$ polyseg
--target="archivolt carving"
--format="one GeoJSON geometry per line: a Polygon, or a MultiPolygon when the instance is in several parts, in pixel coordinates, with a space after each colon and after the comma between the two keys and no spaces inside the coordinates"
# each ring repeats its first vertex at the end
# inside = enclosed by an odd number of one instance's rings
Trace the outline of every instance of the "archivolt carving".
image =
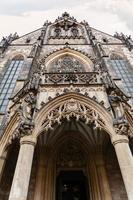
{"type": "Polygon", "coordinates": [[[67,45],[58,49],[55,49],[50,52],[45,56],[43,57],[39,57],[41,58],[37,61],[38,63],[38,64],[43,66],[47,58],[53,55],[54,54],[58,54],[56,53],[61,54],[59,53],[63,52],[70,53],[68,52],[72,53],[70,52],[75,53],[81,54],[85,57],[88,58],[93,62],[91,63],[95,63],[97,59],[95,59],[97,58],[89,54],[82,50],[80,50],[77,48],[73,48],[70,46],[67,45]]]}
{"type": "Polygon", "coordinates": [[[79,101],[72,98],[63,103],[59,106],[53,110],[52,109],[46,117],[42,124],[43,129],[47,131],[50,129],[53,129],[54,124],[58,123],[60,126],[62,119],[67,119],[69,122],[71,118],[75,118],[76,121],[82,120],[86,123],[84,124],[91,124],[95,127],[93,128],[101,128],[105,127],[105,123],[98,113],[92,108],[88,107],[85,105],[80,103],[79,101]]]}

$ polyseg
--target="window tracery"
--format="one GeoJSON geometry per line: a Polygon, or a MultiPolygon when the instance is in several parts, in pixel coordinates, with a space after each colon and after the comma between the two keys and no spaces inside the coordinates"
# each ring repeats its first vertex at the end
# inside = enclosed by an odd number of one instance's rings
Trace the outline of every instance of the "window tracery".
{"type": "Polygon", "coordinates": [[[82,63],[74,58],[70,56],[65,56],[53,62],[49,70],[51,72],[58,72],[62,73],[77,72],[84,72],[85,70],[85,69],[82,63]]]}
{"type": "Polygon", "coordinates": [[[110,56],[112,66],[115,73],[118,78],[122,78],[121,79],[123,83],[124,88],[128,95],[129,94],[132,98],[133,100],[133,71],[130,67],[130,66],[126,60],[120,56],[115,54],[112,54],[111,57],[110,56]]]}
{"type": "Polygon", "coordinates": [[[0,110],[1,112],[5,112],[8,104],[9,103],[9,99],[11,96],[13,91],[18,77],[21,69],[22,68],[23,60],[24,62],[23,56],[19,55],[15,57],[14,57],[9,64],[9,65],[6,72],[5,72],[4,76],[0,85],[0,110]]]}

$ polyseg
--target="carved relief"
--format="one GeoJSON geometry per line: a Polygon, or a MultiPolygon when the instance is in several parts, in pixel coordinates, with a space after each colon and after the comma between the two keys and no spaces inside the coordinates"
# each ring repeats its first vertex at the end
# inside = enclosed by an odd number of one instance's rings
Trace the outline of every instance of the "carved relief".
{"type": "Polygon", "coordinates": [[[84,38],[81,33],[82,32],[81,29],[82,29],[80,25],[76,23],[76,20],[67,13],[65,13],[61,16],[63,17],[58,18],[55,22],[55,25],[51,27],[50,34],[49,40],[50,39],[77,39],[77,38],[79,39],[84,38]]]}
{"type": "Polygon", "coordinates": [[[74,99],[71,99],[66,102],[62,104],[53,110],[50,111],[48,115],[47,115],[45,120],[43,121],[42,126],[44,129],[44,130],[48,131],[49,129],[53,129],[54,124],[56,124],[56,123],[60,125],[62,120],[65,118],[69,121],[73,118],[77,121],[82,120],[86,123],[84,124],[92,124],[96,127],[94,128],[101,128],[106,125],[105,124],[105,123],[98,113],[93,109],[82,104],[78,101],[74,99]]]}
{"type": "Polygon", "coordinates": [[[116,133],[120,135],[128,135],[129,126],[128,123],[123,121],[122,123],[116,124],[114,126],[116,133]]]}
{"type": "Polygon", "coordinates": [[[69,83],[78,84],[96,84],[101,83],[99,79],[98,78],[98,74],[96,73],[90,73],[92,72],[84,73],[76,73],[72,72],[74,73],[53,73],[55,74],[47,73],[43,75],[45,75],[45,79],[44,83],[48,83],[48,84],[52,83],[57,84],[57,83],[62,84],[71,84],[69,83]]]}

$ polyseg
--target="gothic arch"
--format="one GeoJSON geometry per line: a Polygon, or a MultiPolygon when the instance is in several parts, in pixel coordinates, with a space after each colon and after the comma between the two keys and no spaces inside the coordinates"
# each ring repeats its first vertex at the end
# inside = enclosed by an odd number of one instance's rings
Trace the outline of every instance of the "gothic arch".
{"type": "Polygon", "coordinates": [[[1,146],[0,151],[0,156],[3,155],[3,154],[6,150],[8,146],[12,143],[12,139],[15,138],[15,134],[16,130],[17,129],[20,122],[20,116],[18,112],[15,112],[14,115],[13,115],[8,123],[8,124],[5,130],[0,142],[1,146]]]}
{"type": "Polygon", "coordinates": [[[33,135],[37,136],[41,134],[42,132],[46,132],[50,129],[52,129],[54,124],[61,124],[62,119],[66,118],[69,121],[71,117],[75,117],[77,121],[81,119],[82,120],[87,124],[93,123],[98,127],[104,129],[110,136],[114,134],[113,123],[112,119],[111,114],[108,113],[106,109],[90,98],[86,97],[83,95],[72,92],[67,94],[57,97],[48,103],[44,105],[41,109],[37,114],[35,118],[35,127],[33,131],[33,135]]]}
{"type": "Polygon", "coordinates": [[[117,51],[114,51],[110,52],[109,56],[111,60],[111,57],[118,59],[126,59],[125,55],[123,54],[122,53],[122,52],[117,51]]]}
{"type": "MultiPolygon", "coordinates": [[[[106,109],[90,98],[83,95],[72,92],[68,93],[55,98],[49,102],[45,104],[37,114],[34,120],[35,126],[32,132],[32,136],[34,137],[38,137],[42,132],[46,132],[53,127],[53,125],[57,123],[59,126],[62,122],[62,119],[66,119],[69,121],[73,116],[77,121],[82,119],[85,124],[91,124],[93,123],[98,127],[106,132],[111,136],[115,134],[113,126],[112,116],[108,113],[106,109]]],[[[9,121],[3,136],[2,135],[1,143],[0,156],[4,152],[9,144],[11,144],[13,139],[20,136],[19,135],[18,129],[22,119],[21,118],[20,114],[16,111],[9,121]]]]}
{"type": "Polygon", "coordinates": [[[40,63],[44,64],[44,62],[47,70],[47,68],[50,64],[54,60],[63,56],[68,55],[78,59],[79,60],[83,63],[89,68],[87,69],[91,69],[91,71],[94,67],[94,58],[93,58],[85,53],[81,51],[69,48],[70,47],[65,47],[67,48],[63,48],[55,51],[49,54],[45,59],[46,60],[42,59],[41,58],[40,63]]]}
{"type": "Polygon", "coordinates": [[[11,60],[18,59],[25,60],[26,56],[27,55],[23,53],[25,52],[14,52],[14,53],[10,55],[8,59],[11,60]]]}

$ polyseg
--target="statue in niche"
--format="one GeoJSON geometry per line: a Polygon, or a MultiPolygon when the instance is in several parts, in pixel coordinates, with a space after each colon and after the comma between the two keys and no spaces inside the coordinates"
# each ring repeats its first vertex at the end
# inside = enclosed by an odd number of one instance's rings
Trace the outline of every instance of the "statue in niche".
{"type": "Polygon", "coordinates": [[[36,41],[32,47],[29,57],[34,57],[36,53],[38,47],[38,43],[36,41]]]}
{"type": "Polygon", "coordinates": [[[72,33],[75,38],[78,37],[79,33],[78,29],[76,28],[78,27],[73,27],[71,30],[72,33]]]}
{"type": "Polygon", "coordinates": [[[34,73],[31,78],[29,82],[28,88],[29,87],[31,89],[38,89],[39,84],[41,80],[40,75],[40,73],[38,72],[34,72],[34,73]]]}
{"type": "Polygon", "coordinates": [[[60,37],[61,35],[61,29],[58,27],[56,27],[54,31],[55,33],[55,37],[60,37]]]}
{"type": "Polygon", "coordinates": [[[99,52],[101,56],[106,56],[106,52],[105,51],[100,43],[97,43],[96,45],[99,52]]]}

